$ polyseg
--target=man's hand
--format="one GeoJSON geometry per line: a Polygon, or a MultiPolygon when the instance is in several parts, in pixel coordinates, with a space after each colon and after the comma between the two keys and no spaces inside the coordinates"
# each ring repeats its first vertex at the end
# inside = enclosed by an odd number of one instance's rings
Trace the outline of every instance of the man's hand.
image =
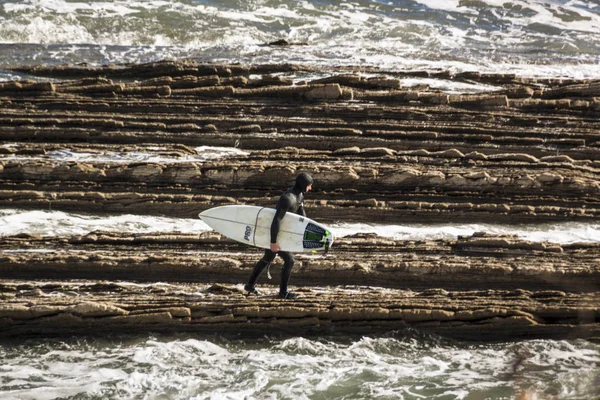
{"type": "Polygon", "coordinates": [[[271,251],[276,253],[280,251],[280,246],[276,243],[271,243],[270,245],[270,249],[271,251]]]}

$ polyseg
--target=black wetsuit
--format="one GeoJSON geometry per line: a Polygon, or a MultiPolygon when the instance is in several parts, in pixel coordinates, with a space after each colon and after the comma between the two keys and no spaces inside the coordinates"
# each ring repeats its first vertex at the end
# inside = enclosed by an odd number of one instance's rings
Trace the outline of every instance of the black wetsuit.
{"type": "MultiPolygon", "coordinates": [[[[296,179],[296,184],[285,192],[279,199],[276,204],[276,212],[271,227],[271,243],[277,243],[277,236],[279,232],[281,221],[287,212],[291,212],[299,215],[306,216],[306,214],[303,206],[304,196],[307,186],[312,185],[312,178],[307,174],[300,174],[296,179]]],[[[280,296],[285,296],[288,292],[288,284],[293,266],[295,261],[293,256],[290,252],[284,251],[274,252],[267,248],[262,259],[258,261],[253,270],[249,280],[245,287],[250,292],[254,291],[256,282],[264,270],[275,258],[277,254],[283,259],[284,263],[281,274],[280,291],[280,296]]]]}

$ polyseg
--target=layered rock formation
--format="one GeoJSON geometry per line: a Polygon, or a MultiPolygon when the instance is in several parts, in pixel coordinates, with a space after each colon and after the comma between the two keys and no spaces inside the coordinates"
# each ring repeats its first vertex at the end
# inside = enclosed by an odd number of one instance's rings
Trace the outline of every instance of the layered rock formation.
{"type": "MultiPolygon", "coordinates": [[[[206,208],[227,204],[271,205],[299,171],[309,171],[317,181],[306,203],[310,216],[325,222],[420,223],[597,221],[600,214],[600,82],[590,81],[525,79],[517,76],[415,71],[402,73],[369,69],[335,68],[324,70],[296,65],[241,66],[166,62],[143,65],[28,67],[16,71],[38,79],[0,84],[0,164],[0,207],[103,213],[129,213],[194,218],[206,208]],[[138,152],[164,157],[156,162],[65,161],[48,155],[65,150],[100,155],[138,152]],[[496,89],[479,93],[451,94],[423,85],[403,87],[404,77],[490,85],[496,89]],[[199,161],[199,146],[236,147],[246,152],[215,160],[199,161]]],[[[82,237],[42,238],[24,235],[1,240],[0,279],[104,279],[219,283],[230,296],[210,296],[215,313],[197,317],[163,311],[172,306],[195,311],[205,306],[177,293],[139,312],[171,318],[164,326],[179,329],[207,329],[201,318],[228,315],[218,329],[228,329],[232,320],[251,331],[286,322],[297,323],[307,331],[369,331],[416,323],[449,336],[475,338],[478,326],[486,325],[482,338],[511,339],[525,335],[594,337],[600,318],[594,301],[598,293],[600,260],[597,245],[530,243],[511,237],[476,236],[452,241],[399,242],[365,235],[341,239],[327,258],[300,256],[293,282],[306,287],[304,300],[291,306],[271,299],[245,299],[233,284],[244,280],[260,253],[214,235],[127,235],[99,231],[82,237]],[[369,285],[388,289],[355,288],[360,295],[318,285],[369,285]],[[539,304],[540,293],[552,293],[548,313],[539,304]],[[463,295],[475,301],[446,306],[463,295]],[[427,292],[443,293],[429,306],[427,292]],[[484,313],[486,317],[464,318],[463,312],[484,313]],[[272,312],[279,308],[298,308],[291,314],[272,312]],[[518,291],[523,299],[518,306],[511,300],[518,291]],[[339,311],[333,318],[328,310],[331,304],[339,311]],[[426,319],[411,317],[425,309],[426,319]],[[25,250],[51,249],[43,253],[25,250]]],[[[52,331],[53,320],[69,320],[75,330],[86,330],[98,321],[130,318],[139,294],[115,298],[96,290],[90,300],[121,310],[119,315],[83,316],[69,310],[80,303],[79,298],[58,306],[50,296],[37,296],[35,301],[21,302],[19,284],[5,283],[2,319],[8,328],[0,333],[11,334],[52,331]],[[57,313],[38,315],[30,307],[48,307],[57,313]],[[22,318],[14,310],[37,317],[22,318]]],[[[42,283],[30,282],[31,288],[46,292],[42,283]]]]}
{"type": "Polygon", "coordinates": [[[599,337],[597,297],[590,294],[569,294],[559,291],[447,291],[440,289],[421,292],[362,287],[308,287],[301,290],[302,300],[283,301],[267,297],[246,297],[239,289],[221,285],[199,285],[161,284],[139,285],[107,282],[35,283],[20,284],[7,282],[0,285],[0,293],[4,300],[0,308],[0,318],[8,322],[1,331],[5,335],[60,335],[178,331],[260,334],[339,333],[379,333],[410,328],[416,328],[454,338],[479,340],[518,339],[537,337],[562,338],[599,337]]]}

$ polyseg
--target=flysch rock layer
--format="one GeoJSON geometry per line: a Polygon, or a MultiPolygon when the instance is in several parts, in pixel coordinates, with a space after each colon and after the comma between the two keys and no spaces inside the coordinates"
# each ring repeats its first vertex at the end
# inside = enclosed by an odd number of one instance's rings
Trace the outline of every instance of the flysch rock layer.
{"type": "Polygon", "coordinates": [[[576,294],[559,291],[495,290],[448,291],[441,289],[418,291],[361,287],[305,287],[300,290],[302,297],[292,302],[275,298],[276,290],[269,288],[262,295],[248,297],[240,290],[241,286],[155,283],[147,285],[108,281],[96,282],[47,282],[23,283],[0,280],[0,336],[7,337],[29,335],[59,335],[154,332],[217,332],[223,334],[360,334],[418,329],[447,337],[474,340],[509,340],[529,338],[579,338],[598,339],[600,332],[600,314],[597,307],[599,299],[596,294],[576,294]]]}
{"type": "MultiPolygon", "coordinates": [[[[329,253],[297,253],[292,283],[299,285],[366,285],[402,289],[424,290],[432,287],[454,290],[478,289],[592,291],[600,290],[600,244],[578,243],[566,245],[544,242],[531,242],[512,236],[499,236],[477,233],[470,237],[462,237],[456,240],[398,241],[369,234],[361,234],[337,239],[329,253]]],[[[25,235],[0,238],[0,277],[26,280],[45,279],[110,279],[142,281],[162,281],[230,283],[245,282],[253,266],[262,256],[262,251],[233,241],[213,232],[194,234],[128,234],[97,231],[83,236],[48,238],[25,235]]],[[[278,284],[282,260],[276,259],[270,268],[273,278],[270,282],[264,273],[262,283],[278,284]]]]}
{"type": "MultiPolygon", "coordinates": [[[[596,81],[522,78],[514,75],[414,71],[400,72],[348,67],[323,69],[299,65],[213,65],[186,61],[97,67],[77,65],[23,67],[15,71],[32,79],[0,84],[0,207],[117,214],[126,213],[194,218],[204,209],[227,204],[272,205],[300,170],[312,173],[316,183],[305,204],[310,216],[325,222],[415,223],[464,222],[536,223],[598,220],[600,212],[600,84],[596,81]],[[491,92],[448,94],[425,85],[403,86],[403,77],[447,80],[496,86],[491,92]],[[197,160],[200,146],[235,147],[246,152],[214,160],[197,160]],[[105,153],[142,153],[162,157],[164,161],[99,161],[105,153]],[[85,162],[61,160],[60,152],[98,154],[85,162]],[[299,75],[321,77],[300,81],[299,75]]],[[[594,244],[533,243],[510,236],[476,235],[455,240],[396,241],[371,235],[356,235],[338,240],[329,255],[298,255],[292,283],[303,297],[295,301],[275,300],[280,262],[270,268],[274,279],[260,278],[267,295],[248,299],[240,290],[260,252],[214,234],[128,234],[100,231],[81,236],[50,238],[25,234],[0,238],[0,336],[84,334],[110,332],[193,331],[264,333],[368,333],[417,328],[454,338],[480,340],[509,340],[534,337],[561,338],[598,338],[599,248],[594,244]]]]}
{"type": "Polygon", "coordinates": [[[340,238],[328,255],[298,254],[293,279],[293,290],[302,296],[294,301],[276,300],[281,262],[277,261],[271,266],[272,280],[263,275],[258,285],[263,295],[246,297],[241,287],[261,253],[211,232],[200,234],[136,234],[94,232],[83,236],[48,238],[24,235],[3,238],[0,242],[0,298],[0,336],[78,334],[83,333],[161,331],[186,331],[260,334],[373,333],[414,328],[448,337],[470,340],[513,340],[527,338],[585,338],[597,340],[600,327],[600,245],[539,243],[522,240],[512,236],[497,236],[480,233],[455,240],[418,241],[396,241],[367,234],[340,238]]]}
{"type": "Polygon", "coordinates": [[[523,79],[512,75],[429,73],[421,71],[383,74],[373,79],[360,75],[370,69],[337,68],[325,71],[303,66],[277,65],[264,66],[208,65],[189,61],[101,67],[67,66],[20,68],[19,73],[62,79],[51,82],[24,81],[0,83],[0,140],[12,143],[0,150],[0,206],[114,213],[133,212],[195,218],[197,213],[216,204],[271,204],[299,171],[310,171],[317,181],[308,203],[313,217],[323,220],[390,221],[474,221],[533,222],[598,218],[600,211],[600,94],[597,81],[523,79]],[[92,153],[144,151],[158,155],[196,155],[195,146],[235,146],[250,153],[208,162],[62,162],[43,155],[61,149],[92,153]],[[496,85],[497,91],[476,94],[450,95],[422,85],[402,87],[402,77],[424,77],[496,85]],[[285,77],[304,72],[330,76],[305,82],[285,77]]]}

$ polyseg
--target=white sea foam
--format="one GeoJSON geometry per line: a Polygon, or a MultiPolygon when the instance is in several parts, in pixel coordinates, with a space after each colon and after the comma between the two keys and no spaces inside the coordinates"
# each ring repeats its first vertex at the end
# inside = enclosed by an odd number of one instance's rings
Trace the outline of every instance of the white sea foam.
{"type": "Polygon", "coordinates": [[[391,238],[397,240],[421,240],[454,239],[460,236],[470,236],[476,232],[484,232],[492,234],[501,234],[516,235],[522,239],[537,242],[545,241],[565,244],[577,242],[600,242],[600,224],[592,222],[562,222],[553,224],[510,225],[490,224],[466,224],[404,225],[374,225],[359,223],[342,223],[330,225],[333,232],[338,238],[359,233],[375,233],[379,236],[391,238]]]}
{"type": "MultiPolygon", "coordinates": [[[[598,32],[600,28],[600,19],[597,13],[592,12],[592,3],[572,1],[564,2],[565,1],[554,2],[546,0],[515,0],[509,3],[503,0],[486,0],[470,3],[459,0],[414,0],[418,3],[425,5],[430,9],[461,13],[476,16],[480,13],[477,9],[485,7],[492,11],[503,11],[507,9],[525,9],[530,11],[530,16],[506,17],[514,26],[525,26],[532,23],[551,26],[563,29],[574,29],[578,31],[598,32]],[[568,14],[573,18],[565,18],[568,14]]],[[[496,12],[496,17],[501,15],[496,12]]]]}
{"type": "Polygon", "coordinates": [[[11,254],[14,253],[18,254],[19,253],[40,253],[42,254],[55,253],[58,251],[54,249],[36,248],[25,248],[23,249],[4,249],[0,250],[0,252],[5,253],[11,254]]]}
{"type": "MultiPolygon", "coordinates": [[[[2,209],[0,213],[0,235],[5,236],[25,233],[46,236],[63,236],[87,234],[96,230],[135,233],[165,232],[198,233],[211,230],[211,228],[199,219],[173,218],[125,214],[121,215],[99,216],[68,213],[57,211],[2,209]]],[[[493,234],[513,234],[523,239],[538,242],[546,241],[565,244],[577,242],[600,242],[600,223],[566,222],[562,223],[533,225],[455,224],[418,225],[373,225],[361,223],[337,223],[329,226],[336,237],[342,237],[359,233],[375,233],[382,237],[387,237],[397,240],[421,240],[454,239],[460,236],[469,236],[476,232],[485,232],[493,234]]]]}
{"type": "Polygon", "coordinates": [[[387,338],[364,337],[358,340],[342,340],[312,339],[299,337],[281,340],[249,340],[237,341],[214,338],[182,337],[115,339],[88,341],[29,340],[22,344],[7,345],[0,348],[1,397],[24,399],[49,399],[60,397],[94,396],[101,398],[161,398],[184,399],[249,398],[372,398],[384,396],[395,398],[491,398],[512,398],[525,389],[540,396],[557,395],[562,398],[589,398],[597,394],[594,379],[598,379],[597,365],[600,361],[600,346],[583,341],[559,341],[539,340],[514,343],[480,344],[447,343],[436,338],[416,335],[387,337],[387,338]]]}
{"type": "Polygon", "coordinates": [[[198,233],[211,229],[199,219],[185,219],[132,215],[128,214],[108,216],[97,216],[65,213],[58,211],[29,211],[5,209],[0,211],[0,235],[14,235],[22,233],[35,234],[43,236],[59,236],[82,235],[98,230],[107,231],[136,233],[167,232],[198,233]]]}
{"type": "Polygon", "coordinates": [[[0,82],[20,80],[21,78],[19,75],[7,72],[1,71],[0,69],[0,82]]]}
{"type": "Polygon", "coordinates": [[[453,94],[472,92],[472,93],[501,90],[503,88],[495,86],[482,84],[472,84],[455,81],[431,79],[427,78],[405,78],[401,80],[403,86],[409,87],[422,84],[427,85],[434,89],[438,89],[443,90],[448,93],[455,93],[453,94]]]}
{"type": "MultiPolygon", "coordinates": [[[[111,163],[126,163],[137,162],[160,163],[204,162],[231,157],[239,157],[246,156],[251,153],[235,148],[203,146],[195,147],[196,155],[174,156],[167,156],[138,151],[139,152],[79,152],[66,149],[49,152],[42,156],[26,156],[10,154],[4,155],[0,155],[0,159],[17,161],[24,160],[56,160],[65,162],[69,161],[86,162],[111,163]]],[[[19,147],[15,144],[5,144],[4,147],[19,147]]],[[[148,150],[160,150],[160,148],[153,147],[149,147],[148,150]]]]}

